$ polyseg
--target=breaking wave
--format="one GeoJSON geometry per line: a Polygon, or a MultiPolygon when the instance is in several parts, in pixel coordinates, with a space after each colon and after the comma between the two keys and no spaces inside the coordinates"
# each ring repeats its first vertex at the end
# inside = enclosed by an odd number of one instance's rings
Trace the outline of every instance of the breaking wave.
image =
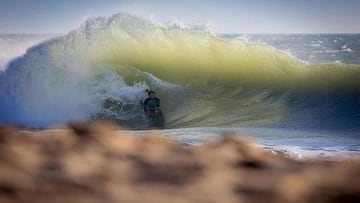
{"type": "Polygon", "coordinates": [[[143,116],[140,101],[146,96],[145,89],[150,88],[155,90],[160,98],[163,112],[166,119],[165,128],[193,127],[198,126],[260,126],[267,125],[285,127],[357,129],[360,124],[360,67],[356,65],[334,64],[306,64],[288,55],[263,45],[252,43],[239,39],[230,40],[218,38],[202,26],[191,27],[172,23],[165,25],[127,14],[120,13],[108,18],[90,19],[79,28],[64,36],[56,38],[33,47],[23,56],[12,61],[4,72],[0,74],[0,122],[39,127],[66,123],[73,120],[112,119],[124,126],[132,128],[142,128],[147,124],[143,116]]]}

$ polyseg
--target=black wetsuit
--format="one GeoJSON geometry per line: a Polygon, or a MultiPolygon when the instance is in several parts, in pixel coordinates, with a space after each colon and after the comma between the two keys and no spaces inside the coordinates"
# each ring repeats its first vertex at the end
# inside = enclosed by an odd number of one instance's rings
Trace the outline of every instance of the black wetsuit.
{"type": "Polygon", "coordinates": [[[157,110],[161,110],[159,109],[160,107],[160,99],[159,99],[155,97],[153,98],[149,98],[145,99],[144,104],[144,112],[147,113],[153,113],[157,110]],[[147,106],[148,108],[148,109],[146,108],[147,106]]]}

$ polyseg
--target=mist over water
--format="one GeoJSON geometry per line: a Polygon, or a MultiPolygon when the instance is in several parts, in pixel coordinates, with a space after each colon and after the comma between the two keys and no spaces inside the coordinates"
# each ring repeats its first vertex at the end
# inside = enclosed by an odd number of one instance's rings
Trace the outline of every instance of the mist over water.
{"type": "Polygon", "coordinates": [[[41,35],[33,34],[0,34],[0,71],[4,71],[7,66],[9,61],[25,53],[27,48],[28,48],[37,44],[45,40],[46,40],[56,36],[52,35],[47,35],[39,34],[41,35]]]}
{"type": "Polygon", "coordinates": [[[251,36],[247,39],[240,35],[215,36],[204,27],[193,27],[175,23],[161,24],[142,18],[121,13],[108,18],[90,19],[76,30],[33,47],[23,56],[12,60],[5,71],[0,76],[0,122],[24,125],[34,127],[46,127],[57,124],[63,124],[73,120],[112,119],[122,126],[138,129],[146,126],[140,101],[146,97],[145,88],[153,88],[161,99],[161,107],[166,119],[164,128],[213,127],[264,127],[318,129],[356,131],[360,125],[360,69],[358,56],[359,45],[348,40],[357,40],[356,36],[303,36],[273,37],[251,36]],[[313,57],[306,55],[306,48],[311,48],[310,53],[313,57]],[[283,52],[285,51],[297,56],[300,60],[283,52]],[[329,45],[330,40],[337,45],[329,45]]]}

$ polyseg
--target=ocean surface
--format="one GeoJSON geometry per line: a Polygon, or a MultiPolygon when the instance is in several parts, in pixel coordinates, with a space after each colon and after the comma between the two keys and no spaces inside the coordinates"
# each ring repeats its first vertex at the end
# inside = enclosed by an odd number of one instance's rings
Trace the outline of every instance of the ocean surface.
{"type": "Polygon", "coordinates": [[[0,35],[0,123],[22,125],[30,127],[48,127],[65,124],[71,121],[84,121],[102,119],[111,119],[135,135],[151,133],[152,122],[144,117],[141,102],[146,96],[146,88],[154,89],[161,100],[161,106],[163,114],[163,126],[158,131],[185,144],[196,145],[208,140],[221,138],[225,134],[246,135],[246,138],[256,142],[259,146],[271,151],[282,151],[297,159],[348,157],[360,157],[360,34],[214,34],[205,26],[188,26],[177,22],[159,23],[122,13],[110,17],[91,19],[69,33],[62,35],[40,35],[4,34],[0,35]]]}

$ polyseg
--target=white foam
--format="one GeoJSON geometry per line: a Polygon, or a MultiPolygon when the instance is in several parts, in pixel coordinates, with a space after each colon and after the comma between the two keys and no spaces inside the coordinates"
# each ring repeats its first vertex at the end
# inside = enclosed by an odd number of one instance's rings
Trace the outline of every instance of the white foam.
{"type": "Polygon", "coordinates": [[[348,44],[344,44],[346,45],[342,45],[341,47],[342,51],[343,49],[347,49],[348,48],[348,44]]]}
{"type": "Polygon", "coordinates": [[[173,19],[169,21],[166,23],[165,24],[166,27],[170,30],[186,29],[189,29],[189,27],[185,24],[179,20],[175,18],[176,19],[173,19]]]}
{"type": "Polygon", "coordinates": [[[317,148],[306,147],[294,146],[287,146],[283,145],[275,146],[267,146],[261,145],[265,150],[270,151],[275,154],[281,154],[297,160],[341,160],[356,159],[360,159],[360,150],[349,149],[349,147],[345,146],[337,146],[317,148]]]}
{"type": "Polygon", "coordinates": [[[241,138],[253,142],[255,146],[271,152],[275,154],[281,154],[293,159],[300,160],[327,160],[350,159],[360,159],[360,144],[356,139],[349,136],[341,135],[344,137],[339,137],[339,135],[323,134],[315,132],[298,131],[281,129],[257,128],[226,128],[204,127],[202,128],[188,128],[148,131],[129,131],[130,134],[139,135],[158,133],[176,140],[187,145],[200,145],[207,142],[221,139],[225,134],[236,135],[241,135],[241,138]],[[248,135],[246,137],[242,135],[248,135]]]}
{"type": "Polygon", "coordinates": [[[310,46],[315,47],[321,47],[321,44],[319,43],[313,43],[311,44],[310,45],[310,46]]]}
{"type": "Polygon", "coordinates": [[[347,49],[342,49],[341,52],[351,52],[353,51],[349,48],[345,48],[347,49]]]}
{"type": "Polygon", "coordinates": [[[159,88],[164,89],[176,89],[181,88],[181,86],[176,84],[171,83],[161,80],[153,75],[147,72],[143,72],[144,75],[146,75],[152,85],[159,88]]]}

